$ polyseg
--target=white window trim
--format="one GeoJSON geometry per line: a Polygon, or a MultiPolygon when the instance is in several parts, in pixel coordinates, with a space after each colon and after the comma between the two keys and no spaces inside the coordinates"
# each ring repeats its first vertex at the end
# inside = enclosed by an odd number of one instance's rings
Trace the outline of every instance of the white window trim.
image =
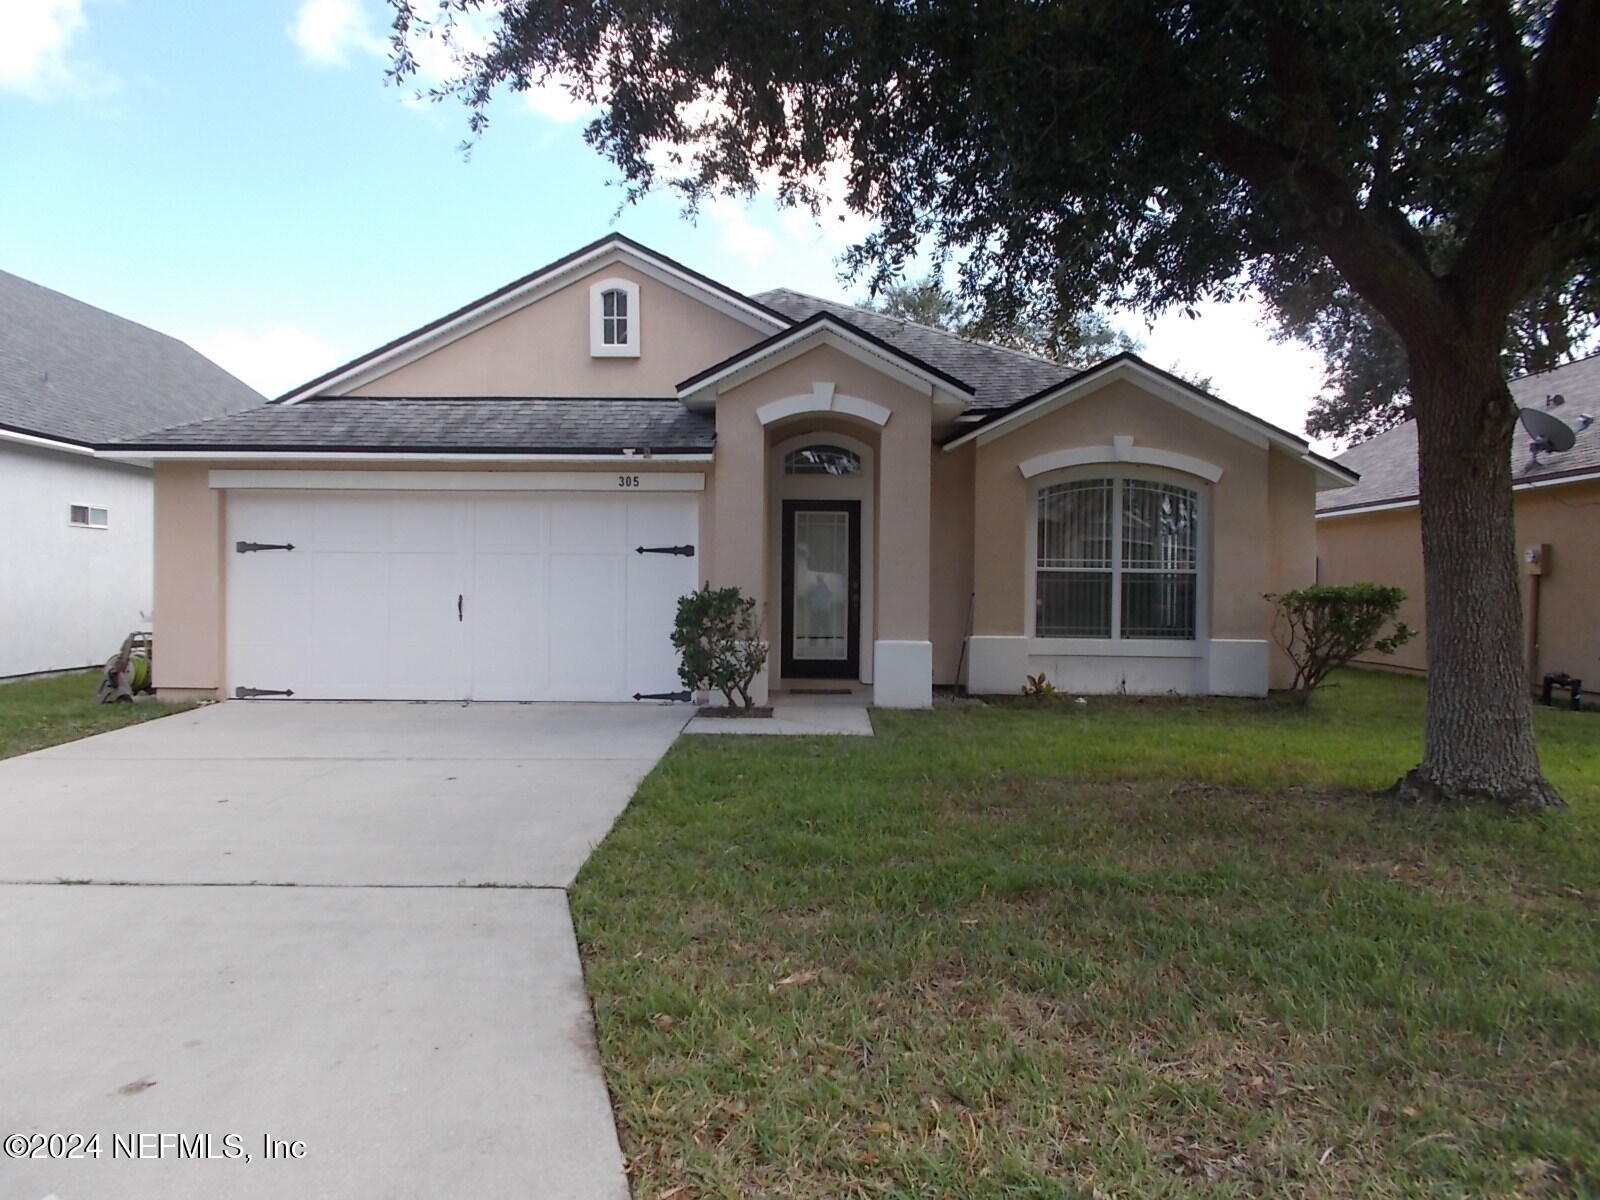
{"type": "Polygon", "coordinates": [[[640,357],[640,327],[642,314],[639,299],[639,287],[635,282],[619,277],[610,277],[594,283],[590,289],[590,353],[592,357],[640,357]],[[619,344],[607,344],[604,339],[604,295],[611,291],[621,292],[627,299],[627,341],[619,344]]]}
{"type": "Polygon", "coordinates": [[[104,530],[109,528],[109,510],[105,506],[73,503],[69,505],[69,526],[75,528],[104,530]],[[71,514],[74,508],[83,508],[87,510],[88,520],[80,522],[72,519],[71,514]],[[93,514],[98,511],[104,519],[98,522],[94,521],[93,514]]]}
{"type": "MultiPolygon", "coordinates": [[[[1031,476],[1028,481],[1026,513],[1027,543],[1023,625],[1030,655],[1200,658],[1209,640],[1212,544],[1211,489],[1209,482],[1189,473],[1142,465],[1126,467],[1104,462],[1060,469],[1031,476]],[[1055,484],[1078,479],[1113,479],[1119,522],[1122,480],[1173,484],[1191,490],[1197,495],[1197,517],[1200,527],[1197,539],[1195,635],[1192,639],[1126,639],[1120,638],[1042,637],[1037,634],[1038,510],[1040,491],[1055,484]]],[[[1112,614],[1113,630],[1121,624],[1118,607],[1114,602],[1112,614]]],[[[1114,523],[1113,542],[1120,542],[1116,532],[1121,526],[1114,523]]]]}

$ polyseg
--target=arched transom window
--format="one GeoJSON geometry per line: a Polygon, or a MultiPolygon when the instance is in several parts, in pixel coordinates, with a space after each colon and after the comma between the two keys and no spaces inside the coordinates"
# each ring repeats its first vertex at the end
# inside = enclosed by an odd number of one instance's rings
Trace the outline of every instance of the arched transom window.
{"type": "Polygon", "coordinates": [[[1103,477],[1075,479],[1042,487],[1038,493],[1035,604],[1035,637],[1194,640],[1197,635],[1200,505],[1198,492],[1172,483],[1109,473],[1103,477]]]}
{"type": "Polygon", "coordinates": [[[840,476],[859,475],[861,470],[861,457],[849,449],[835,445],[817,444],[796,449],[787,453],[784,458],[784,474],[789,475],[811,475],[840,476]]]}

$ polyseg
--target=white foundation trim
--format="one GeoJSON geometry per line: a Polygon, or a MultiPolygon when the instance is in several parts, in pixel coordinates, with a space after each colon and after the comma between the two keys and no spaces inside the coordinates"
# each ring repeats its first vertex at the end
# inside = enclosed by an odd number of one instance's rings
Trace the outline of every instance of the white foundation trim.
{"type": "Polygon", "coordinates": [[[815,380],[810,393],[788,397],[770,402],[759,407],[755,414],[763,426],[801,414],[836,412],[860,418],[881,427],[886,425],[893,411],[883,405],[856,397],[836,394],[835,383],[815,380]]]}
{"type": "Polygon", "coordinates": [[[874,643],[874,704],[879,707],[924,709],[932,707],[932,643],[928,641],[879,640],[874,643]]]}
{"type": "Polygon", "coordinates": [[[1059,469],[1099,463],[1130,463],[1163,467],[1199,477],[1215,484],[1224,474],[1223,468],[1200,458],[1157,448],[1135,446],[1133,436],[1119,435],[1113,438],[1112,444],[1077,447],[1054,451],[1019,462],[1019,470],[1025,479],[1059,469]]]}
{"type": "Polygon", "coordinates": [[[1270,647],[1268,641],[1251,639],[1212,639],[1208,641],[1207,690],[1210,694],[1228,696],[1265,696],[1269,686],[1270,647]]]}
{"type": "Polygon", "coordinates": [[[216,469],[209,472],[209,486],[214,489],[415,490],[440,491],[596,491],[635,494],[641,492],[683,492],[703,490],[705,477],[702,473],[646,472],[631,473],[599,472],[541,472],[485,471],[480,472],[247,470],[216,469]]]}
{"type": "Polygon", "coordinates": [[[967,691],[974,695],[1017,694],[1024,685],[1029,663],[1029,638],[1020,636],[975,635],[967,639],[967,691]]]}

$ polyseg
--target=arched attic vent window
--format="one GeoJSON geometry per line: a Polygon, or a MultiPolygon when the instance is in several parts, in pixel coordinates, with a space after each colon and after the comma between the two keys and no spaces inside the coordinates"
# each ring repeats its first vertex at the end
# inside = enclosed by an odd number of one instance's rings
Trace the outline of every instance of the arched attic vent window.
{"type": "Polygon", "coordinates": [[[637,357],[639,353],[640,311],[638,286],[630,281],[612,278],[596,283],[590,290],[591,328],[591,357],[637,357]]]}
{"type": "Polygon", "coordinates": [[[859,455],[843,447],[825,444],[818,444],[800,448],[786,453],[784,460],[784,474],[789,475],[819,475],[836,476],[859,475],[861,470],[861,460],[859,455]]]}

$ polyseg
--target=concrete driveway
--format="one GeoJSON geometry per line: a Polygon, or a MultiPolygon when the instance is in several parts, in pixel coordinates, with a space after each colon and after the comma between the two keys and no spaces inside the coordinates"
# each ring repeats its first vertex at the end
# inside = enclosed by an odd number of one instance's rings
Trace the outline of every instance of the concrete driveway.
{"type": "Polygon", "coordinates": [[[0,763],[0,1134],[99,1135],[95,1158],[0,1160],[0,1195],[21,1200],[182,1200],[189,1197],[623,1198],[628,1195],[563,889],[689,716],[687,708],[659,706],[226,703],[0,763]]]}

